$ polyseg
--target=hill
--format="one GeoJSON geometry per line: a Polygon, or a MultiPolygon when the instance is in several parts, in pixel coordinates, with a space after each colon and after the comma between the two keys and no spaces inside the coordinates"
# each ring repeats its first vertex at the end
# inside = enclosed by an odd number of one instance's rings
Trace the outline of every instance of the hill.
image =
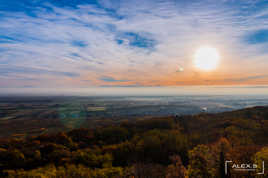
{"type": "Polygon", "coordinates": [[[1,139],[0,144],[0,170],[2,177],[40,177],[41,175],[45,177],[117,177],[151,177],[155,178],[166,177],[166,178],[177,177],[252,177],[256,175],[255,171],[246,172],[248,171],[239,172],[231,169],[226,176],[224,173],[224,160],[230,160],[240,163],[255,163],[259,165],[262,161],[268,162],[268,107],[255,107],[240,110],[215,114],[204,113],[196,115],[159,117],[155,118],[142,118],[129,121],[126,119],[120,122],[116,121],[108,124],[103,123],[97,127],[93,128],[81,128],[68,131],[51,134],[43,134],[36,136],[29,136],[25,138],[11,138],[1,139]]]}

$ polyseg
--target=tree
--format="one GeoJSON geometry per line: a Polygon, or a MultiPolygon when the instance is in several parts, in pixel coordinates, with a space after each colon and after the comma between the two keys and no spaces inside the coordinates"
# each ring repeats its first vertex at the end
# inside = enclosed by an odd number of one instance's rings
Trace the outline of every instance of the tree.
{"type": "Polygon", "coordinates": [[[134,177],[135,178],[163,178],[165,175],[165,167],[159,164],[155,164],[149,163],[148,164],[139,162],[132,165],[131,168],[127,169],[125,172],[125,177],[130,178],[134,177]]]}
{"type": "Polygon", "coordinates": [[[214,178],[216,173],[215,165],[215,161],[212,156],[211,152],[208,146],[204,145],[199,145],[194,148],[194,149],[189,151],[189,162],[188,169],[189,177],[192,178],[214,178]]]}
{"type": "Polygon", "coordinates": [[[166,178],[185,178],[187,174],[187,170],[186,169],[183,165],[181,161],[181,158],[177,155],[173,155],[175,156],[171,156],[170,158],[172,162],[172,164],[170,164],[167,168],[166,174],[166,178]]]}
{"type": "MultiPolygon", "coordinates": [[[[258,168],[257,167],[258,171],[258,172],[262,172],[263,165],[262,165],[264,161],[264,163],[268,163],[268,147],[265,147],[263,148],[258,152],[254,155],[253,159],[256,164],[257,162],[258,168]]],[[[268,176],[268,171],[265,171],[265,173],[264,177],[268,176]]]]}
{"type": "Polygon", "coordinates": [[[217,173],[217,177],[222,178],[226,178],[225,171],[225,161],[227,160],[231,160],[230,156],[231,146],[230,142],[226,138],[222,137],[216,143],[211,146],[212,153],[213,155],[216,159],[216,163],[218,171],[217,173]]]}

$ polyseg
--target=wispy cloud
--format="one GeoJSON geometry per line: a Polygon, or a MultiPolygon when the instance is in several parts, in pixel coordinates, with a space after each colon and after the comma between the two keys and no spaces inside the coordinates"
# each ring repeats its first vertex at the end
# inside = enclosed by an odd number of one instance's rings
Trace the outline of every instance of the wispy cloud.
{"type": "MultiPolygon", "coordinates": [[[[139,82],[143,85],[165,85],[176,84],[179,80],[183,83],[198,83],[199,78],[193,81],[192,77],[196,72],[192,65],[192,56],[197,47],[207,44],[217,47],[222,55],[222,68],[219,75],[223,76],[232,74],[234,80],[256,74],[256,67],[263,77],[268,74],[264,68],[268,66],[267,56],[267,49],[268,9],[267,4],[252,0],[244,1],[214,1],[210,0],[200,1],[144,1],[140,0],[120,1],[110,1],[102,0],[93,4],[87,2],[73,1],[62,4],[56,2],[33,4],[26,6],[18,1],[13,6],[19,5],[20,7],[11,9],[5,8],[0,10],[0,64],[7,65],[0,69],[2,75],[20,74],[21,77],[39,78],[40,83],[51,82],[48,78],[58,81],[62,80],[62,84],[71,85],[75,83],[80,86],[79,81],[91,80],[87,86],[98,85],[103,85],[108,82],[126,82],[126,85],[131,85],[127,81],[139,82]],[[176,76],[178,63],[184,71],[180,76],[176,76]],[[237,76],[237,70],[244,72],[244,76],[237,76]],[[113,74],[114,78],[104,77],[113,74]],[[153,83],[157,79],[158,83],[153,83]]],[[[10,8],[9,2],[5,4],[10,8]]],[[[218,80],[214,76],[213,80],[218,80]]],[[[238,83],[243,81],[238,79],[238,83]]]]}

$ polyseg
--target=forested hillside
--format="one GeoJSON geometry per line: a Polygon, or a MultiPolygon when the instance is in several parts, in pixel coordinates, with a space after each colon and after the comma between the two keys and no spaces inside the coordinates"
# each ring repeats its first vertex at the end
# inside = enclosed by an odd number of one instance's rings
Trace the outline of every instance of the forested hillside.
{"type": "MultiPolygon", "coordinates": [[[[49,134],[17,139],[1,139],[0,148],[0,161],[1,177],[73,177],[106,178],[131,177],[140,178],[178,178],[189,177],[193,178],[220,177],[254,177],[257,172],[237,172],[230,170],[226,176],[224,172],[224,160],[231,160],[241,163],[245,163],[253,162],[259,165],[263,161],[268,162],[268,107],[256,107],[235,111],[216,114],[210,114],[204,113],[197,115],[160,117],[149,119],[140,118],[134,121],[123,121],[119,123],[111,123],[111,126],[104,126],[93,129],[83,128],[72,130],[68,132],[60,132],[56,134],[49,134]]],[[[265,176],[268,176],[267,171],[265,176]]]]}

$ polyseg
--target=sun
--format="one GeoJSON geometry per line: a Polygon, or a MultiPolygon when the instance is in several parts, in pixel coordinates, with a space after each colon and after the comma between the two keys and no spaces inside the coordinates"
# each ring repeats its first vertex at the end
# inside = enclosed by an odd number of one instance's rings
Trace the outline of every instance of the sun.
{"type": "Polygon", "coordinates": [[[195,53],[194,58],[194,63],[195,67],[201,70],[209,71],[212,70],[216,69],[218,65],[220,60],[220,56],[216,48],[211,47],[207,46],[202,46],[204,47],[200,47],[195,53]]]}

